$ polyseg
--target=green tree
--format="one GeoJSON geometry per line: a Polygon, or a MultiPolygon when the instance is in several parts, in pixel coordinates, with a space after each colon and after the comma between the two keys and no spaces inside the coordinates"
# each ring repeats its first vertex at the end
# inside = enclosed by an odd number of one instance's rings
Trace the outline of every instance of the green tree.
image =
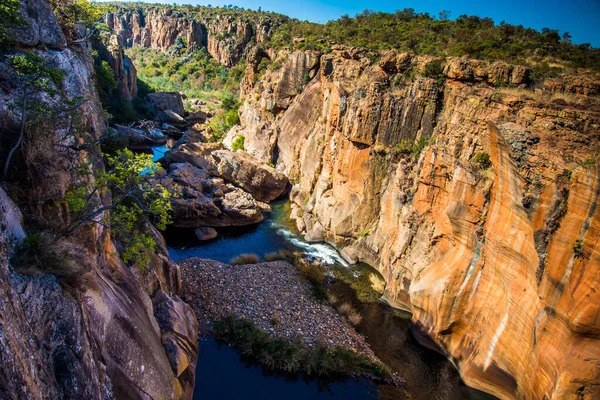
{"type": "Polygon", "coordinates": [[[112,237],[122,241],[125,247],[122,257],[125,262],[133,262],[143,269],[149,260],[147,255],[155,251],[156,243],[152,237],[138,228],[143,218],[149,219],[158,229],[163,230],[170,222],[171,194],[167,189],[151,180],[159,166],[152,161],[152,155],[136,154],[126,149],[117,152],[113,155],[104,155],[107,169],[94,179],[91,191],[86,181],[74,187],[67,194],[65,200],[73,220],[62,233],[63,237],[73,234],[86,224],[91,223],[101,224],[109,228],[112,237]],[[111,193],[112,201],[106,205],[98,204],[97,197],[111,193]],[[102,214],[109,217],[101,218],[102,214]]]}
{"type": "Polygon", "coordinates": [[[43,58],[33,53],[24,53],[26,54],[10,56],[8,63],[14,72],[17,89],[16,92],[15,101],[8,106],[18,115],[20,120],[19,133],[16,143],[10,149],[4,164],[3,173],[3,178],[6,179],[11,160],[15,151],[20,147],[23,142],[28,125],[35,124],[39,118],[43,117],[45,113],[45,106],[49,103],[41,98],[43,93],[53,99],[60,94],[59,88],[64,78],[64,71],[53,67],[43,58]]]}

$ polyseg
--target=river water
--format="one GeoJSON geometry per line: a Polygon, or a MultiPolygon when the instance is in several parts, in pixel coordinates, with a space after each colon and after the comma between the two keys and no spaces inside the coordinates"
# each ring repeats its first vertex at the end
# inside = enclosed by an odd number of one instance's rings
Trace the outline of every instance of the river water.
{"type": "MultiPolygon", "coordinates": [[[[345,302],[350,302],[363,314],[363,319],[357,328],[380,359],[407,381],[407,388],[398,388],[383,384],[376,384],[366,379],[331,382],[319,381],[300,376],[287,376],[265,372],[261,367],[245,362],[234,349],[211,340],[201,340],[194,399],[350,399],[449,399],[493,399],[493,397],[469,388],[463,384],[454,366],[443,356],[419,344],[411,333],[410,315],[393,309],[384,303],[362,303],[358,301],[352,289],[344,282],[336,282],[328,289],[345,302]]],[[[253,227],[219,229],[219,238],[206,242],[199,242],[191,229],[170,229],[165,233],[171,257],[176,261],[190,257],[203,257],[225,262],[242,253],[253,253],[261,256],[281,249],[298,250],[319,258],[324,262],[352,269],[357,267],[347,265],[334,248],[325,244],[308,244],[294,230],[289,221],[289,201],[280,201],[272,204],[273,211],[265,221],[253,227]]]]}

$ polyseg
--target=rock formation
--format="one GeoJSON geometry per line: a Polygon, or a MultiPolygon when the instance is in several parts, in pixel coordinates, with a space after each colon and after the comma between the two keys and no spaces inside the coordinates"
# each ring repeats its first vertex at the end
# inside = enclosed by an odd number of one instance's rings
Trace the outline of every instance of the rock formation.
{"type": "Polygon", "coordinates": [[[98,52],[97,62],[101,62],[102,60],[107,61],[113,72],[113,75],[117,83],[117,90],[119,95],[119,99],[126,101],[132,101],[137,95],[137,71],[132,61],[124,53],[122,39],[120,35],[113,34],[109,34],[105,32],[101,32],[100,37],[91,37],[91,42],[94,50],[98,52]]]}
{"type": "Polygon", "coordinates": [[[596,96],[597,83],[584,73],[574,85],[569,77],[546,85],[546,92],[494,89],[506,85],[528,85],[528,68],[450,57],[442,66],[443,79],[425,77],[426,66],[436,58],[396,53],[374,54],[358,49],[335,47],[332,53],[314,57],[312,53],[281,54],[282,67],[254,81],[250,72],[242,83],[241,128],[234,133],[244,135],[246,150],[265,161],[273,161],[295,184],[292,190],[293,217],[308,239],[328,241],[338,246],[350,261],[365,261],[376,267],[386,279],[386,296],[393,305],[413,311],[413,322],[448,353],[467,384],[502,398],[599,398],[600,323],[599,272],[600,173],[598,165],[600,110],[596,96]],[[552,92],[581,94],[580,100],[589,106],[553,97],[552,92]],[[280,90],[300,83],[296,91],[280,90]]]}
{"type": "Polygon", "coordinates": [[[173,202],[173,213],[174,225],[180,227],[211,227],[242,226],[258,223],[264,219],[263,212],[271,210],[267,203],[279,197],[288,190],[288,179],[280,172],[263,164],[247,153],[224,150],[220,144],[197,144],[183,144],[169,151],[165,156],[169,171],[163,171],[156,177],[155,181],[174,193],[180,194],[173,202]]]}
{"type": "MultiPolygon", "coordinates": [[[[64,139],[60,121],[54,121],[37,141],[44,148],[26,147],[14,158],[6,184],[8,196],[0,189],[0,397],[15,399],[54,398],[77,399],[147,398],[176,399],[192,397],[197,353],[197,323],[192,309],[179,298],[180,282],[179,267],[170,260],[160,234],[148,224],[143,228],[157,239],[158,248],[143,268],[126,265],[118,256],[118,243],[103,225],[93,223],[72,236],[59,239],[60,253],[70,256],[73,267],[78,269],[76,282],[58,274],[29,271],[15,271],[9,258],[15,242],[24,237],[18,210],[23,212],[25,225],[50,232],[69,219],[69,212],[64,200],[67,191],[77,178],[93,186],[96,175],[103,170],[98,147],[90,146],[81,151],[64,139]],[[77,176],[75,172],[89,166],[90,174],[77,176]]],[[[81,141],[95,142],[106,129],[101,117],[101,110],[93,79],[93,63],[89,42],[81,40],[68,43],[48,4],[42,0],[21,1],[23,15],[28,23],[13,35],[15,43],[12,54],[35,53],[44,65],[62,71],[64,75],[58,96],[45,96],[46,101],[61,105],[78,98],[86,99],[77,118],[81,141]]],[[[1,58],[0,120],[2,124],[0,158],[4,163],[8,148],[18,140],[19,115],[11,107],[18,95],[15,76],[6,58],[1,58]]],[[[110,204],[110,195],[103,194],[89,199],[100,206],[110,204]]],[[[49,124],[48,116],[38,124],[49,124]]]]}
{"type": "Polygon", "coordinates": [[[267,15],[255,21],[223,15],[213,15],[210,8],[195,12],[186,12],[158,6],[154,7],[132,10],[122,9],[115,12],[109,12],[105,17],[106,24],[123,38],[124,46],[128,48],[134,46],[148,47],[165,51],[175,44],[178,38],[183,39],[188,48],[206,47],[210,55],[223,65],[232,66],[238,63],[241,59],[251,42],[264,43],[269,39],[271,30],[277,24],[267,15]]]}

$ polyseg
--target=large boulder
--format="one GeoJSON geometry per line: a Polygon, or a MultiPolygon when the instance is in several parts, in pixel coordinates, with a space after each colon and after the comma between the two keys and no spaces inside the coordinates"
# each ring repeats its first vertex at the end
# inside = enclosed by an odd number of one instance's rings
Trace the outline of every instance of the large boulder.
{"type": "Polygon", "coordinates": [[[288,189],[288,180],[285,175],[273,168],[260,162],[255,158],[246,152],[242,151],[235,152],[226,150],[218,150],[211,153],[207,160],[214,169],[211,170],[226,181],[235,185],[241,188],[252,195],[257,201],[269,202],[281,196],[288,189]]]}
{"type": "Polygon", "coordinates": [[[183,102],[181,94],[177,92],[157,92],[146,95],[145,100],[152,109],[159,120],[167,123],[179,125],[185,124],[184,114],[185,114],[183,102]]]}
{"type": "Polygon", "coordinates": [[[135,128],[128,126],[120,125],[116,124],[115,127],[119,137],[124,139],[127,143],[127,147],[134,150],[148,150],[156,146],[164,146],[168,141],[168,137],[162,133],[162,131],[156,128],[145,129],[135,128]]]}
{"type": "Polygon", "coordinates": [[[241,226],[258,223],[264,219],[263,211],[269,209],[268,205],[256,201],[252,195],[217,177],[212,176],[206,169],[200,168],[189,163],[174,163],[169,166],[169,172],[155,178],[154,182],[162,185],[177,196],[173,201],[173,209],[172,213],[175,226],[193,228],[204,226],[212,227],[241,226]]]}

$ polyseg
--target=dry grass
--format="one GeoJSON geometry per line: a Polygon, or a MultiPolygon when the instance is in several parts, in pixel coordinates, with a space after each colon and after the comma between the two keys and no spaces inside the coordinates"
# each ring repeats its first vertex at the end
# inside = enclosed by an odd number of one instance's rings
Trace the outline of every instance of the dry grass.
{"type": "Polygon", "coordinates": [[[339,300],[334,294],[328,293],[327,297],[328,301],[331,305],[335,305],[339,300]]]}
{"type": "Polygon", "coordinates": [[[297,257],[298,256],[289,251],[285,250],[278,250],[280,251],[268,253],[264,255],[263,259],[265,262],[280,261],[285,261],[294,262],[297,257]]]}
{"type": "Polygon", "coordinates": [[[362,316],[358,312],[354,311],[348,314],[347,317],[349,321],[352,325],[356,326],[360,324],[362,320],[362,316]]]}
{"type": "Polygon", "coordinates": [[[340,314],[345,316],[351,324],[355,326],[360,324],[362,320],[362,316],[351,304],[347,303],[343,303],[338,307],[338,311],[340,314]]]}
{"type": "Polygon", "coordinates": [[[242,254],[238,256],[231,259],[230,262],[233,265],[238,265],[255,264],[259,262],[259,257],[255,254],[242,254]]]}
{"type": "Polygon", "coordinates": [[[87,252],[78,244],[67,239],[57,239],[52,235],[48,233],[33,233],[26,237],[17,247],[11,259],[11,263],[16,271],[22,274],[32,275],[41,274],[52,274],[58,277],[71,279],[78,278],[85,273],[85,266],[91,264],[91,261],[87,259],[87,252]]]}
{"type": "Polygon", "coordinates": [[[342,314],[344,315],[348,315],[350,312],[354,311],[354,308],[348,303],[343,303],[338,307],[338,311],[342,314]]]}

